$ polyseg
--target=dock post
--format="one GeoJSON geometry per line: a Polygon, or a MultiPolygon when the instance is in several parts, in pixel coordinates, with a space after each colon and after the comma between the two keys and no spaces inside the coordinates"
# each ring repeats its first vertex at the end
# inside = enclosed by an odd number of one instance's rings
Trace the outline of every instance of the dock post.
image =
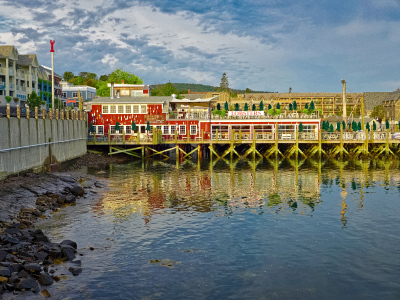
{"type": "Polygon", "coordinates": [[[320,160],[322,156],[322,139],[321,128],[319,128],[318,133],[318,144],[319,150],[318,148],[319,155],[320,160]]]}
{"type": "Polygon", "coordinates": [[[235,134],[235,130],[234,128],[231,132],[231,143],[230,156],[230,160],[234,159],[233,158],[233,152],[234,144],[235,134]]]}
{"type": "Polygon", "coordinates": [[[253,150],[252,157],[253,155],[253,160],[255,160],[256,150],[256,137],[255,130],[253,127],[253,150]]]}
{"type": "Polygon", "coordinates": [[[371,143],[374,143],[374,132],[373,125],[370,127],[371,131],[371,143]]]}
{"type": "Polygon", "coordinates": [[[125,130],[123,130],[123,145],[125,145],[125,130]]]}
{"type": "Polygon", "coordinates": [[[176,128],[175,133],[175,143],[177,146],[178,133],[176,128]]]}
{"type": "Polygon", "coordinates": [[[216,141],[218,144],[218,129],[216,129],[216,141]]]}
{"type": "Polygon", "coordinates": [[[340,126],[340,131],[341,129],[340,138],[340,157],[342,161],[343,158],[343,128],[341,123],[340,126]]]}
{"type": "Polygon", "coordinates": [[[240,128],[239,130],[239,142],[241,145],[242,141],[242,132],[240,128]]]}
{"type": "Polygon", "coordinates": [[[386,130],[387,132],[386,143],[386,147],[385,151],[386,150],[385,152],[387,157],[389,154],[389,144],[390,146],[389,141],[389,128],[387,128],[386,130]]]}

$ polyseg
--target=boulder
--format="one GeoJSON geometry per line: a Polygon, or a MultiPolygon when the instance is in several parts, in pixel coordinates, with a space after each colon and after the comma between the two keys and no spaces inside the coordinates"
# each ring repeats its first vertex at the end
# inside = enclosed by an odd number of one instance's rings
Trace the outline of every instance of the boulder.
{"type": "Polygon", "coordinates": [[[73,275],[74,276],[78,276],[82,271],[82,269],[81,268],[71,267],[68,269],[73,275]]]}
{"type": "Polygon", "coordinates": [[[61,251],[63,255],[68,261],[72,261],[75,257],[75,255],[72,247],[70,247],[66,246],[68,247],[63,247],[62,246],[61,251]]]}
{"type": "Polygon", "coordinates": [[[38,282],[43,286],[45,286],[52,285],[54,282],[53,278],[48,274],[46,273],[41,273],[38,279],[38,282]]]}
{"type": "Polygon", "coordinates": [[[0,262],[4,260],[8,254],[8,252],[4,251],[0,251],[0,262]]]}
{"type": "Polygon", "coordinates": [[[48,253],[41,251],[42,252],[38,252],[34,253],[34,255],[38,260],[43,261],[48,257],[48,253]]]}
{"type": "Polygon", "coordinates": [[[74,186],[70,188],[69,189],[70,192],[75,196],[83,196],[84,192],[84,190],[81,186],[75,185],[77,186],[74,186]]]}
{"type": "Polygon", "coordinates": [[[24,269],[28,272],[33,273],[40,273],[42,270],[41,266],[37,263],[29,263],[24,265],[24,269]]]}
{"type": "Polygon", "coordinates": [[[49,252],[49,258],[53,260],[56,259],[58,259],[62,257],[62,253],[60,249],[58,248],[51,248],[49,252]]]}
{"type": "Polygon", "coordinates": [[[67,195],[65,201],[66,204],[72,204],[76,203],[76,196],[72,195],[67,195]]]}
{"type": "Polygon", "coordinates": [[[77,243],[73,241],[69,240],[65,240],[61,242],[60,245],[67,245],[73,247],[75,249],[77,249],[77,243]]]}
{"type": "Polygon", "coordinates": [[[35,290],[40,287],[39,286],[39,285],[36,280],[35,280],[31,278],[24,278],[17,284],[16,289],[18,290],[22,290],[22,289],[26,290],[27,289],[31,289],[35,290]]]}
{"type": "Polygon", "coordinates": [[[0,267],[0,276],[5,277],[10,277],[11,275],[10,269],[7,267],[0,267]]]}

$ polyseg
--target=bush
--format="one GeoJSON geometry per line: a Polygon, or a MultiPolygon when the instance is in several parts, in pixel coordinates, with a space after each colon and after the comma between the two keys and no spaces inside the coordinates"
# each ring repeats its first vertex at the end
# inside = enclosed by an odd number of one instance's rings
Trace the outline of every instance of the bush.
{"type": "Polygon", "coordinates": [[[18,97],[14,97],[13,99],[16,103],[17,101],[18,103],[19,99],[18,97]]]}
{"type": "Polygon", "coordinates": [[[6,96],[5,98],[8,103],[13,99],[9,96],[6,96]]]}

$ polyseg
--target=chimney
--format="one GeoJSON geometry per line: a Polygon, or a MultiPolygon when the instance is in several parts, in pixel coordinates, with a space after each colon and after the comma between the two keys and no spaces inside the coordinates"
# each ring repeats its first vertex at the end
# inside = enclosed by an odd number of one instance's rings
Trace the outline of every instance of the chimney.
{"type": "Polygon", "coordinates": [[[111,99],[114,99],[114,82],[111,82],[110,95],[111,93],[111,99]]]}
{"type": "Polygon", "coordinates": [[[188,94],[190,94],[190,89],[188,89],[188,94]]]}
{"type": "Polygon", "coordinates": [[[124,84],[124,79],[122,79],[121,82],[121,84],[124,84]]]}
{"type": "Polygon", "coordinates": [[[346,97],[346,84],[345,80],[342,79],[341,82],[343,86],[343,98],[342,103],[343,101],[342,105],[343,111],[343,120],[347,121],[346,120],[347,116],[346,101],[347,100],[346,97]]]}

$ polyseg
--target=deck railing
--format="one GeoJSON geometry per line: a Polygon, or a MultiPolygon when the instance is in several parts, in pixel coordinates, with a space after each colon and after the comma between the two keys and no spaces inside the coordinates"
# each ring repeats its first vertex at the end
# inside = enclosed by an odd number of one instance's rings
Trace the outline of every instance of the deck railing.
{"type": "Polygon", "coordinates": [[[230,116],[229,117],[227,113],[225,116],[210,114],[208,112],[202,111],[197,112],[195,111],[170,111],[167,116],[167,120],[179,120],[183,119],[190,120],[231,120],[254,119],[317,119],[320,117],[315,113],[310,115],[302,113],[288,113],[284,112],[279,115],[271,115],[267,114],[259,116],[230,116]]]}

